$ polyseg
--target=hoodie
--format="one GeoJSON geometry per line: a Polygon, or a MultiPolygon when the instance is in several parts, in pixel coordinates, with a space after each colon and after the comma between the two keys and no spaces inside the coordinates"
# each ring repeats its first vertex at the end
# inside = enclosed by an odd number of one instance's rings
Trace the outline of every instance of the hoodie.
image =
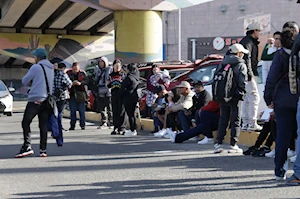
{"type": "Polygon", "coordinates": [[[54,67],[52,63],[48,60],[45,59],[40,61],[36,64],[32,65],[27,73],[22,79],[22,84],[25,86],[31,86],[31,87],[28,93],[28,101],[31,102],[36,102],[34,101],[43,102],[48,96],[46,82],[43,70],[41,65],[43,65],[45,69],[46,74],[51,95],[53,91],[54,73],[54,67]]]}
{"type": "Polygon", "coordinates": [[[112,67],[110,66],[109,65],[108,60],[106,57],[102,57],[101,56],[100,61],[102,60],[105,64],[105,67],[103,68],[99,67],[101,66],[96,66],[94,72],[94,80],[96,83],[98,88],[98,92],[99,96],[103,97],[107,96],[111,96],[111,94],[110,90],[107,85],[107,80],[111,79],[110,78],[109,76],[112,71],[112,67]]]}
{"type": "MultiPolygon", "coordinates": [[[[217,67],[224,67],[228,64],[230,64],[233,70],[234,80],[233,78],[236,88],[235,95],[233,98],[233,99],[238,100],[242,100],[246,93],[247,73],[247,67],[245,63],[245,60],[233,54],[229,54],[227,55],[226,55],[221,64],[221,65],[217,67]]],[[[218,71],[218,70],[219,69],[215,70],[218,71]]]]}
{"type": "Polygon", "coordinates": [[[140,75],[137,67],[135,66],[134,65],[132,69],[130,69],[130,70],[124,80],[123,80],[121,88],[119,92],[120,97],[122,98],[124,102],[130,101],[135,102],[137,103],[138,99],[137,89],[138,89],[140,75]]]}

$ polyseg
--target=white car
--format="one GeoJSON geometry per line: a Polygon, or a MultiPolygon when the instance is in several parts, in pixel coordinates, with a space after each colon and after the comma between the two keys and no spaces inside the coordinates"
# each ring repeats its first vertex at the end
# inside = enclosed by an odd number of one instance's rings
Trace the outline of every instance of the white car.
{"type": "Polygon", "coordinates": [[[7,88],[5,84],[0,79],[0,113],[4,113],[4,115],[11,116],[12,116],[13,110],[13,97],[10,93],[10,92],[14,92],[16,90],[13,88],[7,88]]]}

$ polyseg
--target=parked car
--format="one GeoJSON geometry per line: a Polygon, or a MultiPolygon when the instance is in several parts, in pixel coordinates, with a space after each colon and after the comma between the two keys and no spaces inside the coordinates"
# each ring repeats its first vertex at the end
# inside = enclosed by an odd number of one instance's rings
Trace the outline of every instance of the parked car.
{"type": "Polygon", "coordinates": [[[11,116],[12,116],[13,110],[13,97],[10,92],[14,92],[15,90],[16,89],[9,87],[8,89],[6,86],[3,82],[4,81],[0,80],[0,113],[4,113],[4,115],[11,116]]]}

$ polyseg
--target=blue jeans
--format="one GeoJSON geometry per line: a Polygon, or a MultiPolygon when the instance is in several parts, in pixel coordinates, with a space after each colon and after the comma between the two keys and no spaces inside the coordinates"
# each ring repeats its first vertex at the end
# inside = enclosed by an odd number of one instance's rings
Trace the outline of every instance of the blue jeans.
{"type": "Polygon", "coordinates": [[[201,123],[198,124],[195,128],[189,129],[187,130],[182,133],[178,133],[176,136],[175,142],[177,143],[181,143],[191,138],[199,135],[202,134],[209,138],[213,138],[212,131],[217,130],[220,116],[217,113],[205,111],[201,111],[201,123]]]}
{"type": "Polygon", "coordinates": [[[160,131],[163,127],[163,125],[162,122],[157,118],[159,117],[153,116],[154,127],[154,131],[156,131],[156,133],[159,129],[160,127],[160,131]]]}
{"type": "Polygon", "coordinates": [[[76,111],[79,111],[80,121],[80,127],[85,127],[85,104],[83,101],[82,103],[76,102],[75,97],[71,97],[69,102],[69,106],[71,114],[71,120],[70,124],[72,128],[75,128],[76,120],[76,111]]]}
{"type": "Polygon", "coordinates": [[[279,177],[283,177],[284,176],[286,172],[283,168],[284,163],[287,159],[287,151],[294,133],[296,132],[297,128],[296,113],[297,115],[297,108],[290,108],[276,107],[275,105],[275,114],[276,116],[277,130],[275,152],[275,175],[279,177]]]}
{"type": "Polygon", "coordinates": [[[185,115],[184,110],[182,110],[178,112],[178,116],[183,130],[186,131],[190,129],[190,126],[192,117],[191,115],[187,116],[185,115]]]}
{"type": "Polygon", "coordinates": [[[300,178],[300,97],[298,102],[297,119],[298,128],[297,132],[298,136],[296,143],[296,149],[297,157],[293,167],[294,173],[297,178],[300,178]]]}

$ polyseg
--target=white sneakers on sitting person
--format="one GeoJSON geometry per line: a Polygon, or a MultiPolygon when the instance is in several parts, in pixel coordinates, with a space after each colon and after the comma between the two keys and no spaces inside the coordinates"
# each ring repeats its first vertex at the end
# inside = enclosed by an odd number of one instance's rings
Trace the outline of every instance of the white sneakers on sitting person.
{"type": "Polygon", "coordinates": [[[135,130],[133,131],[129,130],[125,132],[124,136],[128,137],[132,137],[137,135],[137,131],[135,130]]]}
{"type": "Polygon", "coordinates": [[[272,152],[266,153],[265,152],[265,157],[274,158],[275,158],[275,150],[270,151],[272,152]]]}
{"type": "MultiPolygon", "coordinates": [[[[291,158],[295,156],[296,156],[296,152],[290,149],[288,149],[287,154],[287,158],[291,158]]],[[[270,152],[265,154],[265,157],[274,158],[275,158],[275,150],[273,150],[270,152]]]]}
{"type": "Polygon", "coordinates": [[[170,139],[170,141],[173,143],[175,143],[176,138],[177,134],[178,133],[171,133],[170,135],[169,133],[170,139]]]}
{"type": "Polygon", "coordinates": [[[162,138],[166,133],[166,129],[161,129],[161,130],[155,133],[154,132],[154,137],[157,137],[162,138]]]}
{"type": "Polygon", "coordinates": [[[177,132],[173,132],[172,129],[168,128],[167,129],[165,135],[163,137],[167,139],[170,139],[170,135],[175,133],[177,132]]]}
{"type": "Polygon", "coordinates": [[[199,146],[200,145],[209,144],[213,144],[214,142],[213,138],[209,138],[205,136],[202,140],[198,141],[199,146]]]}

